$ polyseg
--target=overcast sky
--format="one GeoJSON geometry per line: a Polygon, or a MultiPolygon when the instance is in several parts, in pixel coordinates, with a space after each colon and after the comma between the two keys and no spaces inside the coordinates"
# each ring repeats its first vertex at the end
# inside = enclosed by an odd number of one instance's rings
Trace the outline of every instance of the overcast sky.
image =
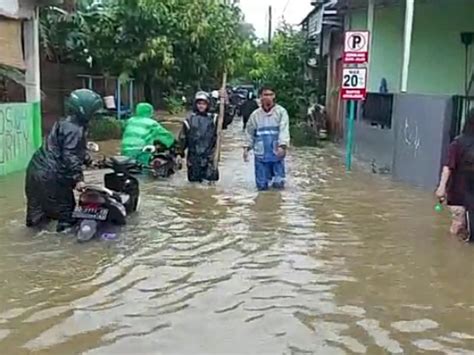
{"type": "Polygon", "coordinates": [[[273,28],[275,28],[281,20],[283,15],[287,23],[294,24],[298,24],[309,12],[312,8],[311,4],[311,0],[240,0],[240,6],[244,13],[247,21],[255,26],[257,36],[262,37],[266,37],[268,32],[268,9],[269,5],[273,5],[273,28]]]}

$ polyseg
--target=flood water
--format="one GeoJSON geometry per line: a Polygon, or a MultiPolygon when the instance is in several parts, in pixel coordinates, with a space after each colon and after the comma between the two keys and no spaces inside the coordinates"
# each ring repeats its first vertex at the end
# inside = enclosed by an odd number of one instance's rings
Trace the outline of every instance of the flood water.
{"type": "MultiPolygon", "coordinates": [[[[184,170],[168,181],[143,180],[141,210],[122,231],[118,241],[98,241],[79,246],[70,236],[47,231],[37,234],[24,229],[23,176],[16,175],[0,180],[0,354],[337,354],[383,354],[387,353],[474,354],[474,248],[447,236],[449,217],[434,213],[432,195],[359,170],[347,175],[335,148],[293,148],[288,159],[289,184],[287,191],[260,193],[255,192],[252,165],[241,162],[241,132],[235,124],[226,134],[220,182],[215,187],[191,185],[186,182],[184,170]]],[[[101,172],[88,173],[88,180],[101,181],[101,172]]],[[[105,145],[104,151],[116,149],[105,145]]]]}

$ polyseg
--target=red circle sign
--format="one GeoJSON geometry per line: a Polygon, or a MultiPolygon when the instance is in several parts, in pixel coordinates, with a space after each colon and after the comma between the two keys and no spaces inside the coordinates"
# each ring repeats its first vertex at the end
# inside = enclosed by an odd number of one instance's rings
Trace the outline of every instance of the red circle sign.
{"type": "Polygon", "coordinates": [[[364,50],[366,46],[366,37],[360,34],[355,33],[347,37],[347,41],[346,46],[352,50],[350,51],[355,51],[355,52],[364,50]]]}

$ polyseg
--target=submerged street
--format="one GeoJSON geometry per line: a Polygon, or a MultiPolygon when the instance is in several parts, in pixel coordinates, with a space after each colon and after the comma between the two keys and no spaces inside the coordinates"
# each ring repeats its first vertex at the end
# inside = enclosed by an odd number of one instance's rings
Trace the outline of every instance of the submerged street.
{"type": "MultiPolygon", "coordinates": [[[[184,170],[167,181],[156,181],[143,177],[141,187],[141,209],[121,232],[118,241],[95,241],[81,246],[70,236],[49,232],[33,233],[24,227],[23,175],[10,175],[0,180],[0,354],[7,354],[275,354],[374,354],[393,353],[474,354],[474,250],[447,235],[449,215],[434,213],[431,193],[407,187],[357,169],[351,174],[345,174],[343,163],[335,148],[293,147],[288,158],[288,189],[281,192],[256,193],[251,163],[243,164],[241,157],[242,132],[238,123],[231,126],[225,134],[220,183],[213,187],[187,184],[184,170]]],[[[87,174],[88,181],[101,182],[101,171],[92,171],[87,174]]],[[[103,152],[114,152],[115,146],[103,144],[103,152]]]]}

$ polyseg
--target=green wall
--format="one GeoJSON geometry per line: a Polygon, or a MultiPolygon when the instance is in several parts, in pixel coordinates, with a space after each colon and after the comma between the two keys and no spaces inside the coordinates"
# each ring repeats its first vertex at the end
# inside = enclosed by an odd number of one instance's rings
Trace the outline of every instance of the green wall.
{"type": "MultiPolygon", "coordinates": [[[[433,0],[426,2],[415,0],[415,12],[410,65],[409,70],[408,92],[422,94],[464,94],[464,48],[460,41],[460,31],[474,31],[474,0],[467,0],[445,1],[433,0]]],[[[399,92],[400,84],[403,47],[404,11],[403,6],[380,7],[375,9],[372,49],[369,70],[369,76],[368,85],[369,91],[378,91],[382,77],[386,78],[390,92],[399,92]]],[[[355,29],[367,29],[367,16],[366,9],[352,13],[350,28],[355,29]]]]}
{"type": "Polygon", "coordinates": [[[41,116],[39,103],[14,103],[10,104],[0,104],[0,176],[25,169],[33,153],[41,144],[41,116]]]}
{"type": "Polygon", "coordinates": [[[460,40],[460,33],[464,31],[474,32],[474,0],[449,0],[442,4],[419,3],[415,8],[415,16],[413,37],[412,60],[410,66],[408,88],[409,92],[440,94],[464,94],[465,49],[460,40]]]}

